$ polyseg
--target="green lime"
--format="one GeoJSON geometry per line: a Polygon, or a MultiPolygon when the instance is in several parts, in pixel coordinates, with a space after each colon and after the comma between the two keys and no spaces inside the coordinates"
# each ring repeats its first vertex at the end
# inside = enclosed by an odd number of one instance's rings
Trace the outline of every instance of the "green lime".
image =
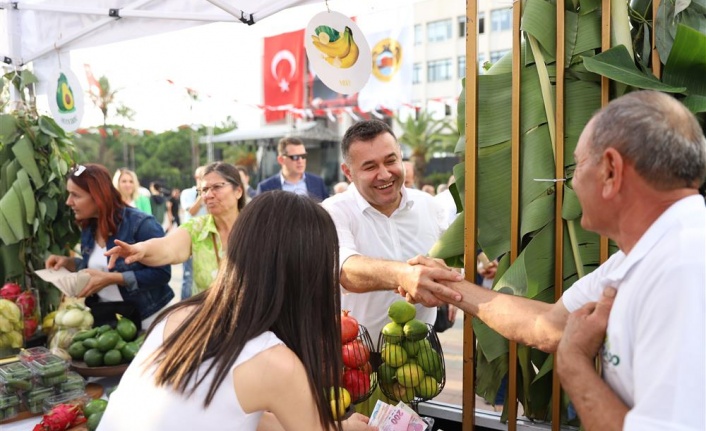
{"type": "Polygon", "coordinates": [[[77,360],[82,360],[85,353],[88,349],[85,347],[81,341],[75,341],[68,347],[68,352],[72,359],[77,360]]]}
{"type": "Polygon", "coordinates": [[[401,346],[394,344],[385,344],[381,351],[381,356],[383,361],[392,367],[398,367],[406,363],[408,358],[407,353],[401,346]]]}
{"type": "Polygon", "coordinates": [[[98,412],[88,416],[86,424],[89,431],[94,431],[97,429],[102,417],[103,413],[104,412],[98,412]]]}
{"type": "Polygon", "coordinates": [[[100,399],[95,399],[88,402],[85,406],[83,410],[86,417],[88,417],[96,413],[103,412],[106,408],[108,404],[107,400],[102,399],[98,398],[100,399]]]}
{"type": "Polygon", "coordinates": [[[126,341],[130,341],[134,340],[137,334],[137,328],[135,324],[130,320],[123,317],[118,322],[116,329],[119,334],[122,338],[122,339],[126,341]]]}
{"type": "Polygon", "coordinates": [[[85,352],[83,359],[88,367],[97,367],[103,365],[103,354],[100,350],[93,348],[95,349],[90,349],[85,352]]]}
{"type": "Polygon", "coordinates": [[[102,352],[106,352],[109,350],[114,349],[117,344],[120,340],[120,336],[117,331],[113,330],[109,330],[100,335],[97,339],[97,344],[96,348],[102,352]]]}
{"type": "Polygon", "coordinates": [[[84,346],[88,349],[93,349],[97,347],[97,339],[95,338],[87,338],[82,341],[83,346],[84,346]]]}
{"type": "Polygon", "coordinates": [[[417,319],[413,319],[404,324],[403,331],[406,338],[413,341],[418,341],[423,339],[427,337],[428,332],[428,328],[427,324],[417,319]]]}
{"type": "Polygon", "coordinates": [[[130,342],[129,342],[121,349],[121,353],[126,362],[132,361],[137,353],[139,349],[139,345],[134,341],[130,342]]]}
{"type": "Polygon", "coordinates": [[[390,322],[383,327],[382,332],[384,340],[389,343],[394,343],[396,344],[401,342],[404,335],[403,326],[399,324],[394,322],[390,322]]]}
{"type": "Polygon", "coordinates": [[[382,363],[378,368],[377,373],[379,378],[382,383],[389,384],[393,383],[396,376],[396,369],[390,365],[386,363],[382,363]]]}
{"type": "Polygon", "coordinates": [[[416,317],[416,307],[407,301],[399,300],[390,305],[388,309],[388,315],[392,321],[402,325],[416,317]]]}
{"type": "Polygon", "coordinates": [[[122,355],[120,351],[115,349],[111,349],[106,352],[103,358],[103,361],[106,366],[112,366],[120,364],[122,360],[122,355]]]}

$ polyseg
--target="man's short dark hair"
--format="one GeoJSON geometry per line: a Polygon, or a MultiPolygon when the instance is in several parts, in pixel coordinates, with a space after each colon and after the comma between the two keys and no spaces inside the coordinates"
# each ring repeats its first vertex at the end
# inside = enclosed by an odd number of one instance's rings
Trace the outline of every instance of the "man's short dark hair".
{"type": "Polygon", "coordinates": [[[285,148],[290,145],[298,146],[300,145],[304,145],[303,141],[295,137],[284,137],[279,140],[277,149],[279,155],[284,155],[288,154],[285,148]]]}
{"type": "Polygon", "coordinates": [[[381,134],[388,133],[394,137],[396,142],[396,137],[390,126],[386,123],[378,120],[364,120],[356,123],[347,129],[343,137],[341,143],[341,150],[344,161],[347,161],[351,144],[357,141],[367,142],[374,139],[381,134]]]}

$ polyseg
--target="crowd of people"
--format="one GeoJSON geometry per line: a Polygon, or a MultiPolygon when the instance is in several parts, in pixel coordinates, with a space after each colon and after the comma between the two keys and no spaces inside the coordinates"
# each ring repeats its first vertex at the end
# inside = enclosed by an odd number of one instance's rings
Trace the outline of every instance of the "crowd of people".
{"type": "MultiPolygon", "coordinates": [[[[330,196],[322,178],[306,171],[306,146],[296,138],[282,138],[277,149],[281,171],[250,189],[248,170],[221,161],[195,170],[195,186],[164,199],[165,226],[151,213],[139,210],[139,183],[133,171],[119,170],[112,179],[101,165],[90,164],[74,166],[67,179],[68,203],[82,229],[80,257],[49,256],[46,267],[88,271],[92,279],[81,294],[95,301],[129,301],[136,305],[148,334],[145,345],[128,369],[112,398],[99,429],[216,429],[226,422],[244,430],[307,429],[369,430],[366,416],[357,413],[343,421],[332,416],[328,388],[340,386],[340,309],[347,309],[374,335],[386,324],[388,306],[403,297],[416,306],[418,319],[433,325],[441,305],[473,315],[507,338],[555,354],[558,376],[586,430],[706,430],[706,365],[706,205],[698,190],[706,178],[706,140],[696,118],[674,98],[658,92],[640,91],[620,97],[595,114],[582,133],[574,154],[576,170],[571,184],[582,206],[582,227],[612,239],[620,249],[608,261],[580,280],[553,304],[500,293],[425,255],[455,217],[441,198],[406,185],[410,175],[395,133],[386,123],[375,120],[361,121],[348,128],[341,141],[342,171],[347,181],[330,196]],[[185,264],[181,301],[171,306],[170,265],[185,264]],[[153,399],[161,399],[162,409],[145,409],[153,399]],[[602,374],[595,373],[594,360],[601,358],[602,374]],[[172,210],[178,202],[183,212],[172,210]]],[[[479,268],[494,277],[498,262],[486,260],[479,268]]]]}

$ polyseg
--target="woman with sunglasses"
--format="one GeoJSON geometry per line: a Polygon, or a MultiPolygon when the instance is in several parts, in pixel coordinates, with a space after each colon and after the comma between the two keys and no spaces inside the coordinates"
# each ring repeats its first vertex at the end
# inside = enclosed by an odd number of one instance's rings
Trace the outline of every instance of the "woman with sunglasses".
{"type": "Polygon", "coordinates": [[[138,262],[151,266],[182,263],[193,255],[193,275],[194,285],[192,290],[195,294],[205,291],[215,279],[231,229],[245,203],[245,198],[239,172],[235,166],[224,162],[215,162],[206,166],[197,190],[208,211],[208,215],[192,218],[163,238],[155,238],[148,241],[131,244],[118,240],[114,247],[105,254],[110,257],[109,269],[118,258],[124,258],[126,262],[138,262]]]}
{"type": "Polygon", "coordinates": [[[209,291],[174,305],[160,314],[137,355],[123,376],[100,422],[99,431],[123,430],[152,431],[182,429],[255,431],[267,410],[270,426],[275,418],[285,430],[326,430],[373,431],[365,416],[354,414],[342,423],[334,419],[329,398],[330,388],[341,386],[340,295],[338,275],[338,242],[334,223],[326,211],[310,198],[279,190],[256,197],[245,208],[230,235],[223,269],[209,291]]]}
{"type": "Polygon", "coordinates": [[[79,296],[88,298],[87,303],[90,307],[94,302],[130,302],[139,312],[142,326],[146,328],[159,310],[166,306],[175,295],[168,284],[171,277],[171,269],[169,265],[149,267],[137,262],[126,262],[122,259],[116,260],[109,271],[105,251],[113,247],[116,241],[137,242],[165,236],[164,232],[153,216],[128,206],[112,183],[109,172],[104,166],[96,164],[77,165],[70,171],[67,180],[68,197],[65,204],[72,209],[76,221],[81,228],[81,258],[55,255],[50,255],[45,262],[45,268],[58,269],[65,268],[71,271],[80,271],[90,274],[90,279],[79,296]]]}

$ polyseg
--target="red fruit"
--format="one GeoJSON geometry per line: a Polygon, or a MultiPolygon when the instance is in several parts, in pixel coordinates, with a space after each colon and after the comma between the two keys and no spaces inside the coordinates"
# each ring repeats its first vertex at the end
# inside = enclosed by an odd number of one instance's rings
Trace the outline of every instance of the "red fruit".
{"type": "Polygon", "coordinates": [[[357,369],[350,369],[343,372],[342,384],[349,392],[353,401],[358,401],[370,391],[370,377],[362,371],[357,369]]]}
{"type": "Polygon", "coordinates": [[[31,338],[35,333],[37,329],[38,325],[38,323],[36,319],[32,318],[26,318],[24,321],[24,338],[27,339],[31,338]]]}
{"type": "Polygon", "coordinates": [[[354,340],[358,335],[359,325],[356,319],[349,315],[349,310],[343,310],[341,317],[341,337],[342,343],[347,343],[354,340]]]}
{"type": "Polygon", "coordinates": [[[362,366],[358,368],[358,369],[362,371],[367,375],[368,375],[369,377],[372,372],[372,367],[370,363],[371,362],[367,362],[362,366]]]}
{"type": "Polygon", "coordinates": [[[342,355],[344,366],[351,368],[358,368],[364,365],[369,360],[370,354],[369,350],[361,340],[355,340],[343,345],[342,350],[342,355]]]}
{"type": "Polygon", "coordinates": [[[9,282],[4,284],[2,288],[0,288],[0,296],[4,299],[12,300],[13,301],[20,295],[21,291],[21,287],[15,283],[9,282]]]}
{"type": "Polygon", "coordinates": [[[20,308],[23,312],[24,317],[30,317],[34,315],[36,307],[36,301],[33,294],[28,291],[20,293],[15,302],[20,308]]]}

